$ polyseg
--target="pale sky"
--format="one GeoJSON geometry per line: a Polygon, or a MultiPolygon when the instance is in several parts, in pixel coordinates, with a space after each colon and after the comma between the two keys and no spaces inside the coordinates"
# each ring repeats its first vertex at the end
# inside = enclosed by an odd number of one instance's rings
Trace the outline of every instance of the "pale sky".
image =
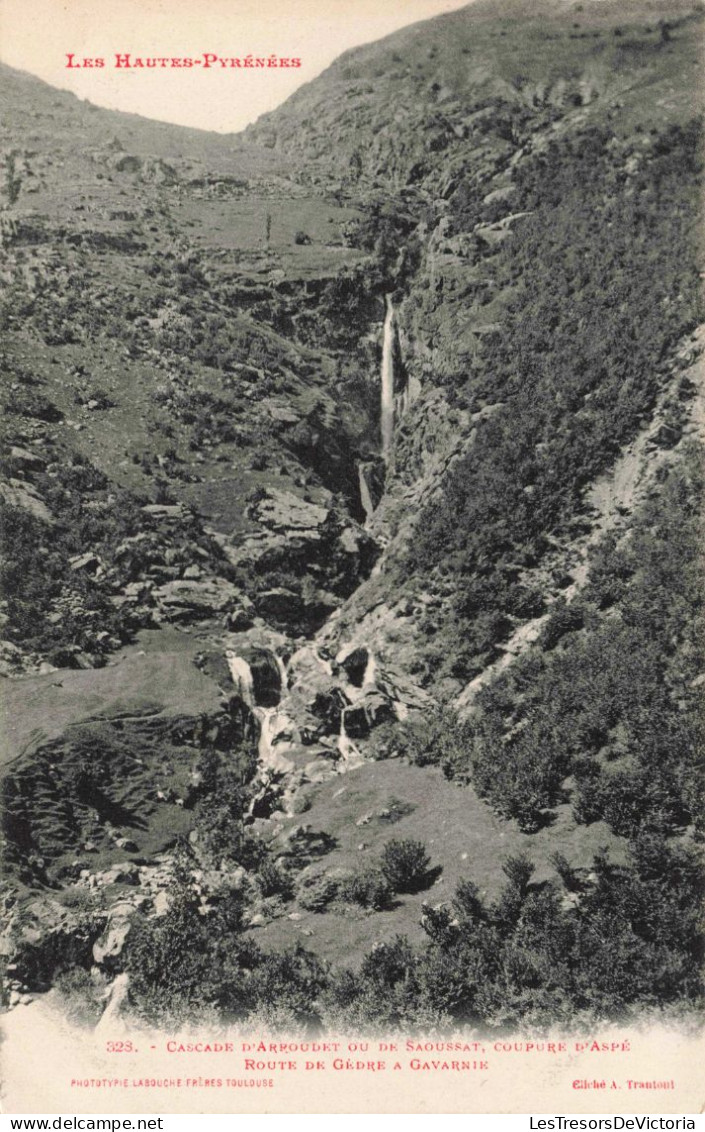
{"type": "Polygon", "coordinates": [[[0,60],[101,106],[210,130],[233,131],[242,129],[262,113],[276,107],[301,84],[312,79],[348,48],[376,40],[406,25],[464,6],[465,0],[0,0],[0,60]],[[224,57],[277,55],[302,58],[301,69],[248,70],[231,68],[134,70],[116,69],[113,64],[116,52],[140,56],[198,56],[208,51],[224,57]],[[77,57],[104,57],[104,69],[66,69],[66,55],[71,52],[77,57]]]}

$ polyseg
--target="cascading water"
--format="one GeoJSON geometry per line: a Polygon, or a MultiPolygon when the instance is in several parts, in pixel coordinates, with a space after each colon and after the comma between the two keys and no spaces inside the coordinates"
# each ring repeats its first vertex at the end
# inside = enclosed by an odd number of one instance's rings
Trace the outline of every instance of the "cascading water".
{"type": "MultiPolygon", "coordinates": [[[[258,733],[257,745],[258,757],[263,781],[269,781],[268,774],[285,775],[295,767],[291,755],[300,748],[301,738],[296,722],[279,706],[265,706],[257,701],[253,672],[249,661],[231,650],[227,650],[225,655],[236,691],[242,701],[246,704],[257,723],[258,733]]],[[[363,758],[361,751],[347,734],[344,713],[341,712],[339,733],[337,746],[342,761],[350,766],[356,766],[363,758]]],[[[365,665],[361,688],[352,689],[358,697],[362,694],[362,689],[374,686],[377,673],[377,662],[370,652],[365,665]]],[[[328,676],[333,677],[334,671],[331,661],[315,647],[311,649],[312,658],[328,676]]],[[[275,661],[280,675],[282,695],[288,691],[288,671],[283,659],[271,650],[270,654],[275,661]]]]}
{"type": "Polygon", "coordinates": [[[280,675],[281,689],[282,694],[288,690],[288,678],[286,666],[283,660],[279,655],[275,653],[274,658],[280,675]]]}
{"type": "Polygon", "coordinates": [[[346,731],[344,713],[341,712],[340,723],[340,729],[338,741],[338,750],[343,760],[347,762],[354,758],[361,758],[360,751],[348,736],[346,731]]]}
{"type": "MultiPolygon", "coordinates": [[[[258,755],[263,768],[285,769],[287,763],[282,758],[283,753],[290,750],[293,745],[286,734],[292,722],[275,707],[265,707],[257,704],[255,694],[253,673],[249,662],[229,649],[225,655],[237,693],[250,710],[257,721],[259,730],[258,747],[258,755]]],[[[280,676],[282,693],[288,690],[288,681],[286,668],[282,659],[277,654],[273,654],[280,676]]]]}
{"type": "Polygon", "coordinates": [[[274,750],[277,739],[287,721],[283,719],[276,708],[263,708],[259,707],[254,710],[260,725],[260,732],[258,744],[258,755],[263,765],[268,766],[276,757],[274,750]]]}
{"type": "Polygon", "coordinates": [[[250,709],[255,710],[254,680],[251,667],[247,660],[228,649],[225,655],[237,693],[243,701],[250,709]]]}
{"type": "Polygon", "coordinates": [[[365,688],[376,684],[377,670],[377,663],[373,654],[369,651],[368,658],[362,681],[362,687],[365,688]]]}
{"type": "Polygon", "coordinates": [[[370,492],[363,465],[359,463],[358,468],[359,489],[360,501],[367,520],[371,519],[374,513],[375,507],[370,492]]]}
{"type": "Polygon", "coordinates": [[[382,454],[384,461],[388,463],[391,455],[394,432],[394,321],[395,315],[391,294],[386,294],[386,315],[384,325],[381,377],[381,432],[382,454]]]}

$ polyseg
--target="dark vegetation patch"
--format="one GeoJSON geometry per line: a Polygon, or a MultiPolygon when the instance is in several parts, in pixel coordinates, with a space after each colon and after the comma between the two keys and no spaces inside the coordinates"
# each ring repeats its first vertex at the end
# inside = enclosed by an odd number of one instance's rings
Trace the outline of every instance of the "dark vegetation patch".
{"type": "Polygon", "coordinates": [[[526,620],[542,611],[542,595],[521,580],[523,572],[539,563],[552,537],[565,540],[575,531],[584,487],[610,463],[648,415],[669,374],[669,358],[679,340],[694,329],[703,313],[697,259],[701,164],[700,124],[694,122],[651,137],[631,175],[625,169],[626,156],[609,132],[596,127],[555,143],[517,169],[518,211],[529,211],[493,258],[497,285],[512,288],[508,315],[483,341],[471,371],[458,380],[454,396],[467,405],[504,402],[478,432],[476,442],[448,474],[442,497],[421,518],[405,569],[439,577],[453,592],[453,620],[437,634],[445,656],[436,658],[455,676],[470,678],[487,663],[515,620],[526,620]]]}
{"type": "Polygon", "coordinates": [[[2,783],[3,829],[7,867],[29,885],[51,885],[77,879],[81,868],[136,856],[145,859],[173,845],[195,825],[214,859],[240,857],[245,835],[242,818],[248,799],[247,788],[257,764],[250,746],[242,744],[241,719],[223,712],[220,716],[155,716],[146,719],[88,723],[68,728],[61,739],[49,742],[15,762],[2,783]],[[212,777],[218,791],[218,805],[204,809],[200,801],[212,777]],[[228,749],[227,764],[217,753],[228,749]]]}
{"type": "Polygon", "coordinates": [[[427,907],[422,920],[428,940],[425,948],[413,947],[404,936],[376,946],[356,969],[328,969],[300,944],[284,952],[266,953],[242,929],[242,895],[232,891],[209,917],[203,917],[192,894],[187,870],[177,881],[171,910],[158,920],[143,921],[131,943],[127,962],[133,1007],[148,1020],[170,1025],[213,1009],[226,1019],[262,1017],[315,1030],[330,1024],[361,1033],[451,1031],[461,1025],[499,1028],[531,1025],[534,1029],[571,1022],[578,1011],[583,1018],[630,1017],[635,1006],[696,1005],[700,994],[697,968],[701,955],[698,902],[702,891],[701,871],[690,848],[669,845],[656,834],[642,834],[634,843],[629,867],[616,867],[603,855],[597,856],[590,876],[532,885],[532,864],[522,856],[505,860],[506,882],[497,900],[488,903],[469,880],[459,884],[450,906],[427,907]]]}
{"type": "Polygon", "coordinates": [[[692,826],[703,832],[703,711],[701,675],[703,669],[702,474],[700,450],[694,446],[687,459],[665,475],[658,491],[636,514],[629,539],[619,542],[614,534],[606,537],[593,554],[588,584],[578,605],[559,608],[536,648],[524,656],[479,693],[474,717],[462,724],[452,712],[439,712],[402,729],[396,744],[418,765],[439,764],[449,778],[469,782],[506,817],[516,818],[526,832],[540,828],[557,805],[571,796],[576,821],[587,824],[602,819],[619,837],[634,838],[646,829],[672,836],[692,826]]]}

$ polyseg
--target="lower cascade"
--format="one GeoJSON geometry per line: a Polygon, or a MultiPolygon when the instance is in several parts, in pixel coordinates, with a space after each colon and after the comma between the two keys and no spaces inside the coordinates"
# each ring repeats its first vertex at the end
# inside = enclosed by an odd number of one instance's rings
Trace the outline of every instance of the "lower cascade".
{"type": "Polygon", "coordinates": [[[295,651],[288,665],[275,649],[243,647],[244,655],[229,649],[225,655],[236,692],[248,709],[257,727],[257,751],[261,774],[266,778],[272,772],[281,780],[294,770],[295,764],[305,753],[306,745],[312,746],[308,762],[315,763],[317,757],[328,763],[330,773],[338,773],[364,761],[364,751],[348,733],[346,712],[352,712],[350,727],[356,738],[363,738],[382,720],[403,707],[384,692],[377,659],[371,650],[362,646],[342,650],[333,661],[312,644],[295,651]],[[281,679],[277,691],[262,679],[262,672],[273,674],[275,662],[281,679]],[[312,720],[318,724],[312,731],[312,720]]]}
{"type": "Polygon", "coordinates": [[[340,722],[340,730],[338,740],[338,750],[343,760],[347,763],[354,759],[361,759],[362,757],[360,750],[347,735],[345,721],[344,713],[341,713],[340,722]]]}
{"type": "Polygon", "coordinates": [[[375,507],[373,502],[363,464],[358,465],[359,492],[361,505],[367,520],[371,519],[375,511],[375,507]]]}
{"type": "Polygon", "coordinates": [[[251,709],[255,708],[254,681],[251,667],[248,661],[228,649],[225,655],[237,693],[246,705],[251,709]]]}
{"type": "Polygon", "coordinates": [[[276,708],[267,708],[255,707],[254,712],[259,724],[258,756],[263,768],[288,769],[289,763],[285,760],[281,757],[295,745],[291,739],[292,721],[276,708]]]}
{"type": "Polygon", "coordinates": [[[279,655],[275,653],[274,658],[280,675],[281,685],[281,692],[283,693],[288,690],[288,678],[286,666],[283,660],[279,655]]]}

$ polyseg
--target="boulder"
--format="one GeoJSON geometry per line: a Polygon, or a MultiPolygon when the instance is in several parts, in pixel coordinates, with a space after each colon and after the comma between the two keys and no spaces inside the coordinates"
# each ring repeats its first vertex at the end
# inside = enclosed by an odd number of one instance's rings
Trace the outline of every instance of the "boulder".
{"type": "Polygon", "coordinates": [[[329,759],[322,758],[318,758],[308,762],[304,769],[305,778],[311,783],[319,783],[327,780],[335,776],[336,771],[334,766],[329,759]]]}
{"type": "Polygon", "coordinates": [[[225,610],[239,602],[240,593],[236,586],[220,577],[208,579],[183,579],[171,581],[153,590],[152,596],[169,620],[184,622],[202,620],[222,614],[225,610]]]}
{"type": "Polygon", "coordinates": [[[53,517],[50,511],[33,486],[13,478],[9,482],[0,484],[0,497],[9,505],[27,510],[40,519],[48,523],[53,523],[53,517]]]}
{"type": "Polygon", "coordinates": [[[18,446],[11,446],[9,455],[14,465],[24,471],[41,471],[46,465],[46,460],[37,453],[18,446]]]}
{"type": "Polygon", "coordinates": [[[347,705],[348,701],[342,690],[334,687],[328,690],[318,692],[313,698],[308,706],[313,717],[320,721],[320,726],[317,730],[322,734],[338,733],[340,726],[341,716],[347,705]]]}
{"type": "Polygon", "coordinates": [[[342,650],[336,657],[336,662],[344,672],[348,680],[354,687],[362,688],[372,659],[369,651],[364,645],[350,649],[342,650]]]}
{"type": "Polygon", "coordinates": [[[300,648],[291,656],[288,667],[290,688],[298,690],[302,690],[312,686],[317,688],[329,685],[333,679],[333,668],[329,654],[323,649],[307,644],[300,648]]]}
{"type": "Polygon", "coordinates": [[[171,902],[170,897],[168,892],[164,890],[160,890],[155,894],[153,904],[154,914],[157,918],[163,916],[168,912],[171,902]]]}
{"type": "Polygon", "coordinates": [[[103,565],[99,556],[92,552],[87,552],[73,557],[68,560],[72,571],[83,570],[90,574],[94,573],[103,565]]]}
{"type": "Polygon", "coordinates": [[[249,664],[252,675],[253,687],[255,702],[258,706],[267,707],[277,706],[280,701],[282,693],[282,670],[274,653],[270,650],[248,647],[239,654],[249,664]]]}
{"type": "Polygon", "coordinates": [[[141,507],[142,512],[155,518],[164,519],[172,519],[176,520],[185,517],[186,512],[181,504],[148,504],[141,507]]]}
{"type": "Polygon", "coordinates": [[[352,524],[343,528],[338,536],[337,548],[341,553],[339,558],[340,574],[340,581],[346,580],[348,585],[354,588],[355,583],[359,580],[360,576],[367,576],[372,569],[379,555],[379,546],[367,531],[362,527],[356,524],[352,524]]]}
{"type": "MultiPolygon", "coordinates": [[[[108,869],[98,875],[99,881],[102,885],[120,884],[122,885],[137,886],[140,882],[139,868],[135,863],[127,861],[115,864],[108,869]]],[[[126,840],[121,838],[121,841],[126,840]]]]}
{"type": "Polygon", "coordinates": [[[329,513],[325,507],[307,501],[292,493],[269,488],[264,497],[251,507],[251,515],[266,528],[275,532],[284,532],[288,535],[317,540],[321,537],[319,530],[325,522],[329,513]]]}
{"type": "Polygon", "coordinates": [[[282,797],[282,804],[284,813],[289,816],[294,816],[305,813],[311,808],[311,802],[308,796],[299,790],[295,791],[289,792],[282,797]]]}
{"type": "Polygon", "coordinates": [[[333,675],[333,666],[330,659],[312,646],[305,646],[292,655],[288,668],[289,689],[301,703],[310,718],[306,723],[306,728],[312,735],[338,730],[342,710],[349,701],[338,678],[333,675]]]}

